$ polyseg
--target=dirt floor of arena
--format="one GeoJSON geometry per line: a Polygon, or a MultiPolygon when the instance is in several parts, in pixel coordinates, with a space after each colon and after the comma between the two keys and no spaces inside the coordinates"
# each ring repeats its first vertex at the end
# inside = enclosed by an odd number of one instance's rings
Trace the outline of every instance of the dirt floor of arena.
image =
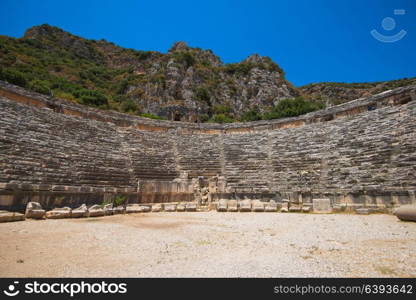
{"type": "Polygon", "coordinates": [[[31,220],[0,224],[0,276],[5,277],[416,277],[416,222],[401,222],[395,216],[379,214],[375,215],[271,213],[244,213],[186,212],[133,214],[80,219],[42,220],[31,220]]]}

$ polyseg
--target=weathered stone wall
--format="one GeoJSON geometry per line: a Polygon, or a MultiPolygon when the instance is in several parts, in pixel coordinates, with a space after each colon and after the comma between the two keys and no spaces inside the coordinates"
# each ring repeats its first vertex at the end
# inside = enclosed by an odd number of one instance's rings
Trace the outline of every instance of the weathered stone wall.
{"type": "Polygon", "coordinates": [[[298,117],[280,120],[225,124],[196,124],[153,120],[89,108],[57,99],[51,99],[0,81],[0,207],[20,210],[28,200],[40,201],[45,207],[99,203],[120,194],[128,196],[130,202],[163,202],[195,199],[190,179],[201,177],[208,179],[218,174],[225,177],[227,185],[211,195],[214,199],[231,197],[272,198],[308,202],[317,197],[328,196],[334,205],[344,203],[354,206],[390,206],[415,201],[416,175],[416,86],[401,88],[365,99],[360,99],[328,109],[298,117]],[[185,172],[189,175],[189,184],[173,180],[185,172]]]}

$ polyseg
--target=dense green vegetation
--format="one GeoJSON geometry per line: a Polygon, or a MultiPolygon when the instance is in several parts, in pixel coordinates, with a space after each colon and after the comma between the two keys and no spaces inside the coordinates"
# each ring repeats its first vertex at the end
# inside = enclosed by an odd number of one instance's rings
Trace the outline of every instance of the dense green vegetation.
{"type": "MultiPolygon", "coordinates": [[[[119,69],[106,67],[102,61],[101,54],[90,45],[91,41],[80,40],[85,46],[84,50],[91,53],[78,54],[64,47],[59,47],[48,40],[40,41],[32,39],[17,39],[1,36],[0,41],[0,79],[35,91],[44,94],[58,97],[82,104],[105,109],[112,109],[127,113],[140,114],[141,110],[133,100],[125,95],[121,96],[129,83],[141,77],[134,74],[131,68],[119,69]]],[[[137,52],[139,57],[147,56],[146,52],[137,52]]]]}
{"type": "Polygon", "coordinates": [[[216,123],[229,123],[241,121],[245,122],[263,120],[277,119],[281,118],[290,117],[294,117],[325,108],[325,105],[321,102],[316,101],[306,100],[302,97],[298,97],[293,99],[284,99],[278,102],[278,104],[270,109],[266,112],[264,114],[260,113],[258,109],[252,109],[245,113],[244,113],[242,117],[237,119],[231,115],[231,108],[227,106],[222,105],[218,105],[214,106],[213,110],[214,114],[211,118],[204,120],[205,121],[216,123]]]}
{"type": "Polygon", "coordinates": [[[267,113],[262,116],[263,119],[275,119],[287,117],[292,117],[297,116],[308,113],[314,111],[322,109],[325,107],[323,103],[310,101],[305,100],[303,97],[298,97],[294,99],[285,99],[280,101],[271,111],[267,113]]]}
{"type": "Polygon", "coordinates": [[[125,204],[125,203],[127,199],[128,198],[124,195],[117,195],[115,198],[113,203],[114,207],[115,207],[125,204]]]}

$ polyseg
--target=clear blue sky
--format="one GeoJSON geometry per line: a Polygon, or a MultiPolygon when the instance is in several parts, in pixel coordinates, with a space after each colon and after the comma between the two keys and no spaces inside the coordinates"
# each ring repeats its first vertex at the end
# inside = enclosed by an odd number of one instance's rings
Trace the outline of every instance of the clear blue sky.
{"type": "Polygon", "coordinates": [[[271,1],[257,0],[253,1],[235,0],[190,1],[86,0],[0,0],[0,34],[16,37],[21,37],[27,28],[45,23],[56,26],[77,35],[92,39],[105,39],[124,47],[165,52],[170,48],[174,41],[184,40],[191,46],[211,49],[226,63],[237,62],[254,53],[269,56],[285,70],[287,78],[296,85],[325,81],[354,82],[387,80],[416,76],[416,0],[315,0],[280,0],[271,1]],[[370,35],[371,29],[376,29],[379,33],[391,36],[403,30],[407,31],[406,37],[396,43],[381,43],[370,35]],[[396,28],[388,30],[383,28],[381,22],[386,16],[396,20],[396,28]],[[405,15],[394,15],[394,9],[405,9],[405,15]]]}

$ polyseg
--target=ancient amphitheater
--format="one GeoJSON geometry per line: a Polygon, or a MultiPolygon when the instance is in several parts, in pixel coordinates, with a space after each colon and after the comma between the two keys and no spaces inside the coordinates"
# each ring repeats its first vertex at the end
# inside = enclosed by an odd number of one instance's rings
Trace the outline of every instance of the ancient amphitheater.
{"type": "MultiPolygon", "coordinates": [[[[109,222],[116,222],[115,227],[105,227],[106,234],[127,220],[141,222],[144,228],[158,225],[168,231],[184,220],[196,228],[205,217],[224,218],[222,226],[246,226],[233,224],[254,214],[219,214],[213,210],[259,210],[301,212],[320,211],[353,213],[336,215],[310,214],[255,214],[259,223],[248,221],[248,227],[257,229],[258,224],[263,224],[262,230],[269,230],[278,215],[288,229],[306,230],[315,226],[313,220],[321,219],[330,223],[334,216],[340,216],[339,223],[327,225],[342,231],[326,235],[334,239],[354,226],[362,226],[368,236],[376,236],[380,230],[399,232],[401,240],[394,247],[408,247],[404,250],[380,246],[380,251],[415,251],[415,223],[401,223],[393,216],[386,214],[363,216],[354,214],[391,213],[392,209],[403,204],[415,203],[416,177],[416,86],[404,87],[297,117],[279,120],[224,124],[202,124],[152,120],[109,111],[102,111],[34,93],[0,81],[0,209],[23,214],[29,202],[37,202],[46,211],[61,207],[77,208],[84,204],[88,208],[106,203],[108,208],[119,196],[125,200],[122,206],[142,212],[149,210],[199,210],[193,213],[158,213],[102,217],[109,222]],[[375,224],[369,232],[363,218],[374,220],[375,224]],[[154,214],[161,218],[153,222],[154,214]]],[[[99,224],[74,219],[70,220],[31,221],[2,224],[2,239],[19,240],[12,232],[23,230],[22,240],[33,234],[54,234],[42,224],[58,224],[59,230],[75,226],[92,228],[99,224]]],[[[158,274],[169,276],[257,276],[273,276],[274,269],[258,273],[250,269],[236,272],[233,265],[216,272],[173,272],[177,265],[166,261],[164,267],[173,271],[158,274]]],[[[88,268],[77,267],[78,272],[59,269],[51,273],[39,271],[40,276],[57,275],[67,276],[98,275],[155,275],[155,264],[139,270],[88,273],[88,268]]],[[[353,268],[339,273],[322,270],[303,273],[286,271],[282,265],[275,265],[282,270],[280,275],[331,276],[381,274],[377,273],[360,273],[353,268]]],[[[31,274],[34,270],[19,271],[19,267],[3,261],[2,273],[15,276],[31,274]]],[[[415,275],[415,268],[403,263],[405,270],[401,273],[395,269],[387,275],[415,275]]],[[[209,230],[197,245],[202,247],[212,243],[207,237],[214,233],[209,230]]],[[[177,243],[171,236],[154,237],[155,241],[177,243]]],[[[1,253],[10,251],[7,245],[14,247],[9,242],[2,245],[1,253]]],[[[157,244],[147,244],[147,251],[153,252],[157,244]]],[[[137,243],[126,236],[137,247],[151,242],[137,243]]],[[[121,242],[121,236],[106,237],[121,242]]],[[[358,233],[352,230],[345,236],[358,233]]],[[[84,235],[82,244],[88,244],[84,235]]],[[[59,237],[66,234],[59,231],[59,237]]]]}

